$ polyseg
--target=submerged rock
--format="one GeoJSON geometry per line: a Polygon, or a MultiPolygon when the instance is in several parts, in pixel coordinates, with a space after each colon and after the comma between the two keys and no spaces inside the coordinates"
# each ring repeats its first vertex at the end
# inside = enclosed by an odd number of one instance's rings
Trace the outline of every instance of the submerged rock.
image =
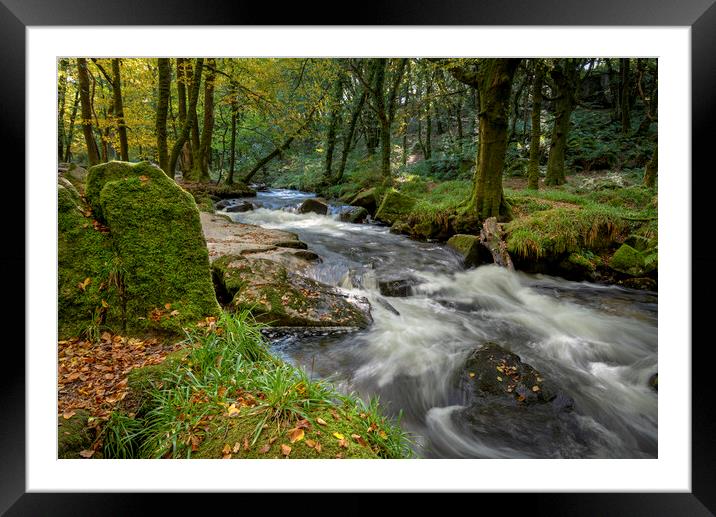
{"type": "Polygon", "coordinates": [[[411,279],[378,279],[378,287],[381,294],[385,296],[396,297],[406,297],[412,295],[412,289],[416,282],[411,279]]]}
{"type": "MultiPolygon", "coordinates": [[[[507,402],[524,405],[547,403],[558,399],[558,391],[541,377],[541,374],[530,365],[522,362],[519,356],[492,342],[488,342],[471,354],[466,361],[463,378],[469,399],[473,400],[488,397],[499,397],[507,402]]],[[[562,409],[572,407],[574,403],[569,403],[565,394],[560,397],[560,405],[562,409]]]]}
{"type": "Polygon", "coordinates": [[[297,209],[297,213],[301,214],[310,213],[315,213],[321,215],[326,215],[328,211],[328,205],[323,201],[315,198],[307,199],[300,204],[297,209]]]}
{"type": "Polygon", "coordinates": [[[212,268],[218,296],[226,306],[235,311],[251,310],[257,320],[273,326],[344,327],[367,327],[372,321],[369,302],[364,298],[355,296],[339,288],[330,286],[287,270],[285,266],[277,261],[260,258],[231,255],[226,255],[214,261],[212,268]]]}

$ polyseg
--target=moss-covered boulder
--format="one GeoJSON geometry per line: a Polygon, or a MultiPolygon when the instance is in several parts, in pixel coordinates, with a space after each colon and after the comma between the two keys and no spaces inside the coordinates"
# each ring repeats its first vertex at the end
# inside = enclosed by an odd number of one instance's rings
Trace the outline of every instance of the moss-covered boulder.
{"type": "Polygon", "coordinates": [[[120,298],[115,287],[116,256],[111,239],[106,229],[95,223],[90,209],[84,202],[74,188],[60,181],[58,185],[58,331],[60,339],[83,335],[98,330],[100,325],[120,328],[122,321],[120,298]]]}
{"type": "Polygon", "coordinates": [[[475,235],[455,234],[447,242],[447,246],[454,250],[464,258],[464,267],[474,267],[486,263],[491,263],[492,259],[490,254],[486,248],[481,244],[479,236],[475,235]]]}
{"type": "Polygon", "coordinates": [[[375,213],[378,207],[379,200],[380,200],[378,188],[376,187],[361,191],[350,200],[349,204],[353,206],[357,206],[365,208],[371,215],[375,213]]]}
{"type": "Polygon", "coordinates": [[[407,215],[411,210],[415,204],[415,199],[405,195],[394,189],[391,189],[386,192],[380,205],[374,217],[378,220],[392,225],[397,220],[407,215]]]}
{"type": "Polygon", "coordinates": [[[256,259],[235,255],[228,255],[216,259],[212,264],[212,268],[218,296],[227,307],[238,312],[250,309],[257,321],[276,326],[343,327],[366,327],[371,323],[370,308],[367,300],[351,295],[347,292],[288,271],[285,266],[275,261],[261,258],[256,259]]]}
{"type": "Polygon", "coordinates": [[[219,309],[212,285],[207,248],[202,231],[198,210],[193,198],[162,171],[148,162],[133,164],[122,162],[111,162],[90,168],[87,183],[87,197],[97,217],[108,227],[112,248],[116,256],[114,276],[118,281],[126,326],[129,331],[160,330],[174,332],[207,316],[217,314],[219,309]]]}
{"type": "Polygon", "coordinates": [[[645,263],[643,254],[627,244],[623,244],[614,254],[610,261],[610,267],[616,271],[633,276],[640,276],[644,274],[645,270],[645,263]]]}
{"type": "Polygon", "coordinates": [[[238,182],[231,185],[199,182],[191,182],[187,181],[179,183],[182,188],[194,196],[198,203],[202,196],[208,196],[215,200],[240,198],[245,197],[251,197],[257,195],[255,190],[242,183],[238,182]]]}
{"type": "Polygon", "coordinates": [[[58,418],[58,459],[77,459],[81,458],[79,453],[90,448],[93,442],[95,433],[93,429],[88,426],[88,421],[91,415],[87,410],[76,410],[70,418],[66,419],[61,414],[58,418]]]}
{"type": "Polygon", "coordinates": [[[344,222],[348,222],[352,223],[357,224],[363,223],[369,215],[368,211],[364,207],[350,206],[344,208],[339,215],[339,220],[344,222]]]}

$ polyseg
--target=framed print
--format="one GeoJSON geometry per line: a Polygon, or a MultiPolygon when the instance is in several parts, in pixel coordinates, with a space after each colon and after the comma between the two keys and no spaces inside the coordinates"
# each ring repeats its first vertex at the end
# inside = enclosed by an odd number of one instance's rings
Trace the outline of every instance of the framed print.
{"type": "MultiPolygon", "coordinates": [[[[481,498],[510,497],[510,505],[552,514],[711,514],[716,511],[716,454],[712,437],[715,430],[707,339],[694,331],[710,320],[708,298],[692,296],[710,293],[712,260],[705,236],[710,234],[710,215],[706,211],[710,177],[707,154],[713,140],[713,91],[716,91],[716,8],[711,0],[666,4],[645,1],[625,5],[617,2],[575,3],[566,0],[549,0],[533,6],[530,2],[398,3],[363,9],[339,23],[314,18],[320,7],[293,6],[283,12],[271,7],[220,2],[196,11],[188,2],[134,2],[63,0],[58,2],[1,0],[0,14],[4,79],[2,85],[3,116],[0,118],[6,152],[20,158],[21,166],[7,169],[6,180],[13,182],[7,197],[19,204],[12,214],[23,213],[24,224],[7,224],[13,244],[2,253],[7,271],[24,270],[25,354],[12,347],[16,355],[1,378],[5,432],[0,433],[0,450],[4,451],[5,462],[0,474],[0,507],[10,515],[93,512],[99,505],[126,514],[144,498],[124,492],[169,492],[182,507],[199,501],[189,501],[175,492],[353,492],[355,502],[362,492],[468,492],[481,498]],[[450,74],[441,79],[444,83],[470,85],[450,58],[492,58],[496,62],[532,58],[523,68],[523,88],[536,76],[539,59],[585,57],[583,63],[574,64],[578,72],[592,69],[597,58],[613,58],[614,64],[632,57],[640,77],[651,77],[655,85],[658,72],[658,144],[662,147],[661,192],[648,201],[655,212],[659,204],[663,211],[658,219],[650,213],[638,217],[650,218],[663,236],[659,258],[664,272],[661,281],[661,310],[656,309],[656,292],[652,298],[620,298],[610,310],[617,313],[643,310],[634,321],[652,320],[653,326],[635,329],[636,324],[604,331],[600,342],[613,341],[614,346],[630,341],[622,336],[648,336],[644,340],[657,347],[662,384],[657,401],[639,399],[639,409],[600,434],[603,443],[597,452],[542,454],[540,440],[557,440],[556,435],[530,437],[531,445],[510,454],[497,447],[477,453],[477,444],[454,439],[441,452],[421,459],[387,459],[373,462],[360,458],[333,462],[273,459],[224,462],[218,458],[233,455],[231,446],[213,459],[158,461],[145,459],[56,459],[54,429],[44,428],[56,422],[57,414],[47,415],[48,403],[56,405],[56,219],[53,217],[57,199],[52,176],[44,170],[55,166],[58,58],[88,58],[98,79],[111,84],[115,56],[128,64],[132,57],[152,63],[146,69],[154,73],[154,58],[187,56],[196,59],[192,73],[202,68],[223,84],[260,99],[275,79],[282,77],[284,64],[276,65],[276,71],[261,70],[268,78],[253,90],[250,85],[235,85],[230,72],[216,64],[213,58],[343,58],[354,79],[351,92],[364,91],[372,110],[378,115],[375,149],[386,149],[390,161],[390,143],[383,145],[385,121],[392,121],[391,109],[381,111],[382,95],[371,99],[379,77],[396,79],[393,100],[398,97],[407,110],[409,94],[433,99],[427,76],[415,71],[416,92],[406,87],[405,94],[396,94],[407,58],[422,59],[421,63],[444,63],[450,74]],[[640,430],[628,446],[618,454],[613,450],[622,445],[614,430],[628,425],[640,430]],[[367,55],[377,63],[355,63],[367,55]],[[380,58],[397,58],[380,68],[380,58]],[[520,497],[489,492],[521,492],[520,497]],[[699,171],[697,183],[691,171],[699,171]]],[[[294,138],[309,124],[287,123],[272,129],[275,151],[255,145],[246,152],[251,154],[260,165],[242,169],[247,184],[265,171],[260,167],[287,149],[294,138]]],[[[317,111],[325,115],[332,105],[324,100],[333,93],[328,87],[307,88],[313,76],[304,66],[286,65],[297,78],[295,92],[301,90],[301,102],[308,120],[317,111]]],[[[520,375],[535,375],[521,401],[529,396],[540,397],[542,378],[532,367],[508,357],[497,365],[496,380],[513,375],[515,367],[525,370],[520,375]]],[[[443,298],[430,300],[432,311],[453,310],[465,300],[448,297],[445,278],[427,274],[420,278],[426,287],[440,292],[443,298]]],[[[390,286],[381,286],[377,303],[390,313],[408,315],[410,308],[388,290],[401,288],[392,277],[390,286]]],[[[299,231],[274,219],[229,215],[232,220],[264,225],[273,231],[299,231]]],[[[606,375],[646,375],[643,371],[622,373],[624,365],[596,359],[584,370],[603,368],[606,375]]],[[[634,400],[633,394],[599,405],[599,395],[589,400],[599,407],[594,414],[619,413],[619,404],[634,400]]],[[[446,316],[422,327],[418,311],[413,324],[418,334],[457,324],[446,316]]],[[[579,297],[547,278],[535,289],[579,297]]],[[[157,322],[162,316],[179,318],[184,308],[161,300],[167,310],[157,312],[157,322]]],[[[557,205],[533,208],[534,200],[524,202],[536,211],[569,208],[569,196],[554,199],[557,205]]],[[[299,361],[312,375],[338,366],[299,361]]],[[[278,104],[262,99],[252,117],[267,116],[268,106],[278,111],[278,104]]],[[[544,102],[558,103],[558,82],[553,78],[544,102]]],[[[527,107],[521,111],[524,120],[516,120],[511,131],[521,131],[526,143],[527,107]]],[[[417,130],[416,153],[428,158],[421,126],[417,130]]],[[[291,444],[303,440],[307,424],[290,429],[291,444]]],[[[181,142],[166,155],[184,168],[181,142]]],[[[104,153],[107,162],[114,153],[126,157],[120,143],[111,150],[107,146],[96,153],[104,153]]],[[[372,373],[375,386],[390,375],[397,375],[390,369],[372,373]]],[[[228,140],[224,139],[222,153],[211,159],[229,163],[228,140]]],[[[178,134],[191,141],[191,128],[185,117],[178,134]]],[[[417,421],[437,418],[435,411],[411,414],[417,421]]],[[[374,245],[355,236],[342,247],[374,245]]],[[[221,125],[231,124],[232,112],[218,110],[221,125]]],[[[325,167],[324,154],[329,151],[321,143],[316,168],[325,167]]],[[[140,175],[141,187],[154,178],[151,167],[140,175]]],[[[326,241],[315,241],[325,253],[338,253],[326,241]]],[[[258,196],[264,209],[276,200],[265,194],[258,196]]],[[[206,106],[214,99],[203,89],[199,105],[206,106]]],[[[656,370],[655,350],[642,360],[656,370]]],[[[91,205],[96,214],[107,209],[109,201],[91,205]]],[[[506,428],[517,425],[506,413],[500,414],[506,428]]],[[[155,160],[141,151],[130,161],[155,160]]],[[[455,431],[449,426],[430,425],[447,435],[455,431]]],[[[112,103],[109,118],[125,116],[112,103]]],[[[379,369],[376,363],[361,363],[364,372],[379,369]]],[[[84,109],[80,85],[74,106],[84,109]]],[[[83,83],[81,59],[77,59],[78,84],[83,83]]],[[[345,438],[339,429],[332,433],[344,448],[345,438]]],[[[282,443],[280,453],[288,457],[293,447],[282,443]]],[[[399,390],[419,390],[419,385],[403,384],[399,390]]],[[[144,67],[124,68],[139,77],[144,67]]],[[[579,318],[583,326],[586,313],[558,316],[579,318]]],[[[583,359],[584,349],[575,349],[575,362],[583,359]]],[[[109,219],[102,219],[95,228],[101,233],[109,219]]],[[[89,277],[77,288],[84,292],[92,280],[89,277]]],[[[199,442],[187,441],[187,449],[198,450],[199,442]]],[[[460,135],[464,131],[459,107],[457,114],[460,135]]],[[[508,62],[500,77],[514,73],[508,62]]],[[[373,347],[371,353],[384,353],[390,358],[390,351],[373,347]]],[[[368,130],[363,131],[366,149],[370,144],[368,130]]],[[[17,318],[9,318],[6,325],[16,328],[17,318]]],[[[367,271],[351,287],[371,276],[367,271]]],[[[651,244],[643,248],[643,257],[652,251],[651,244]]],[[[365,441],[359,434],[350,435],[358,443],[365,441]]],[[[220,96],[223,110],[231,102],[220,96]]],[[[494,292],[479,302],[488,305],[494,292]]],[[[219,167],[234,172],[232,150],[230,167],[219,167]]],[[[420,249],[425,256],[432,252],[428,246],[420,249]]],[[[152,94],[142,91],[153,107],[152,94]]],[[[465,315],[475,314],[478,309],[465,309],[465,315]]],[[[382,249],[368,252],[381,258],[382,249]]],[[[407,141],[392,144],[407,149],[407,141]]],[[[581,294],[582,298],[596,297],[597,293],[581,294]]],[[[616,319],[599,319],[601,326],[616,319]]],[[[240,63],[239,68],[263,65],[240,63]]],[[[476,114],[481,99],[473,100],[476,114]]],[[[173,457],[159,452],[151,457],[173,457]]],[[[332,275],[329,265],[321,274],[332,275]]],[[[87,112],[100,125],[100,117],[87,112]]],[[[189,179],[181,184],[190,191],[189,179]]],[[[334,96],[344,100],[344,90],[334,96]]],[[[417,382],[432,382],[427,376],[417,382]]],[[[240,439],[233,452],[241,450],[240,439]]],[[[611,66],[609,59],[604,59],[604,66],[611,66]]],[[[487,284],[495,279],[481,278],[487,284]]]]}

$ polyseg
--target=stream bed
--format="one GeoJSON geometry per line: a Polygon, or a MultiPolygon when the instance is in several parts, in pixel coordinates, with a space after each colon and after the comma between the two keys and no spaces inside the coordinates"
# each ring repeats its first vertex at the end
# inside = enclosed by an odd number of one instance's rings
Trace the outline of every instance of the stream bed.
{"type": "Polygon", "coordinates": [[[378,395],[385,412],[394,416],[401,414],[401,425],[414,439],[416,456],[424,458],[653,458],[657,456],[657,394],[648,382],[657,369],[657,293],[513,272],[491,265],[465,270],[458,255],[442,244],[418,242],[389,232],[386,226],[340,222],[337,207],[331,206],[328,215],[296,214],[295,207],[313,194],[275,188],[246,200],[262,206],[254,211],[229,214],[235,221],[295,232],[322,260],[304,274],[325,283],[350,289],[371,301],[374,322],[368,329],[350,333],[313,332],[285,335],[272,339],[271,350],[293,364],[301,365],[311,376],[331,380],[341,391],[357,391],[364,399],[378,395]],[[574,401],[572,411],[557,411],[551,405],[515,407],[487,404],[468,410],[466,392],[459,380],[465,373],[465,359],[477,348],[491,340],[518,355],[574,401]]]}

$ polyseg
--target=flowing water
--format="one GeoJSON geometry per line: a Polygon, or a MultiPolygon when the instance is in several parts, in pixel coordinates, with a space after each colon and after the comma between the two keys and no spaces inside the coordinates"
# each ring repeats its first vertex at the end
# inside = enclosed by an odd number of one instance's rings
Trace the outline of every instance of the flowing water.
{"type": "Polygon", "coordinates": [[[263,207],[250,212],[229,215],[236,221],[296,232],[324,260],[306,273],[319,281],[349,288],[371,301],[374,324],[363,331],[337,335],[288,335],[272,341],[273,351],[310,372],[315,377],[328,378],[345,391],[357,391],[365,398],[376,394],[391,415],[402,411],[402,427],[413,435],[418,457],[475,458],[651,458],[657,456],[657,394],[648,385],[649,378],[657,371],[657,293],[568,281],[560,278],[511,272],[491,265],[465,270],[456,254],[441,244],[423,243],[390,233],[386,227],[369,224],[359,225],[338,221],[336,206],[327,216],[295,213],[295,206],[313,195],[289,190],[271,190],[249,200],[263,207]],[[466,393],[458,380],[465,377],[464,361],[471,352],[487,341],[495,341],[519,356],[574,400],[573,411],[558,411],[550,404],[516,407],[484,405],[477,409],[466,409],[466,393]],[[413,286],[409,296],[398,297],[381,294],[380,287],[391,281],[413,286]]]}

